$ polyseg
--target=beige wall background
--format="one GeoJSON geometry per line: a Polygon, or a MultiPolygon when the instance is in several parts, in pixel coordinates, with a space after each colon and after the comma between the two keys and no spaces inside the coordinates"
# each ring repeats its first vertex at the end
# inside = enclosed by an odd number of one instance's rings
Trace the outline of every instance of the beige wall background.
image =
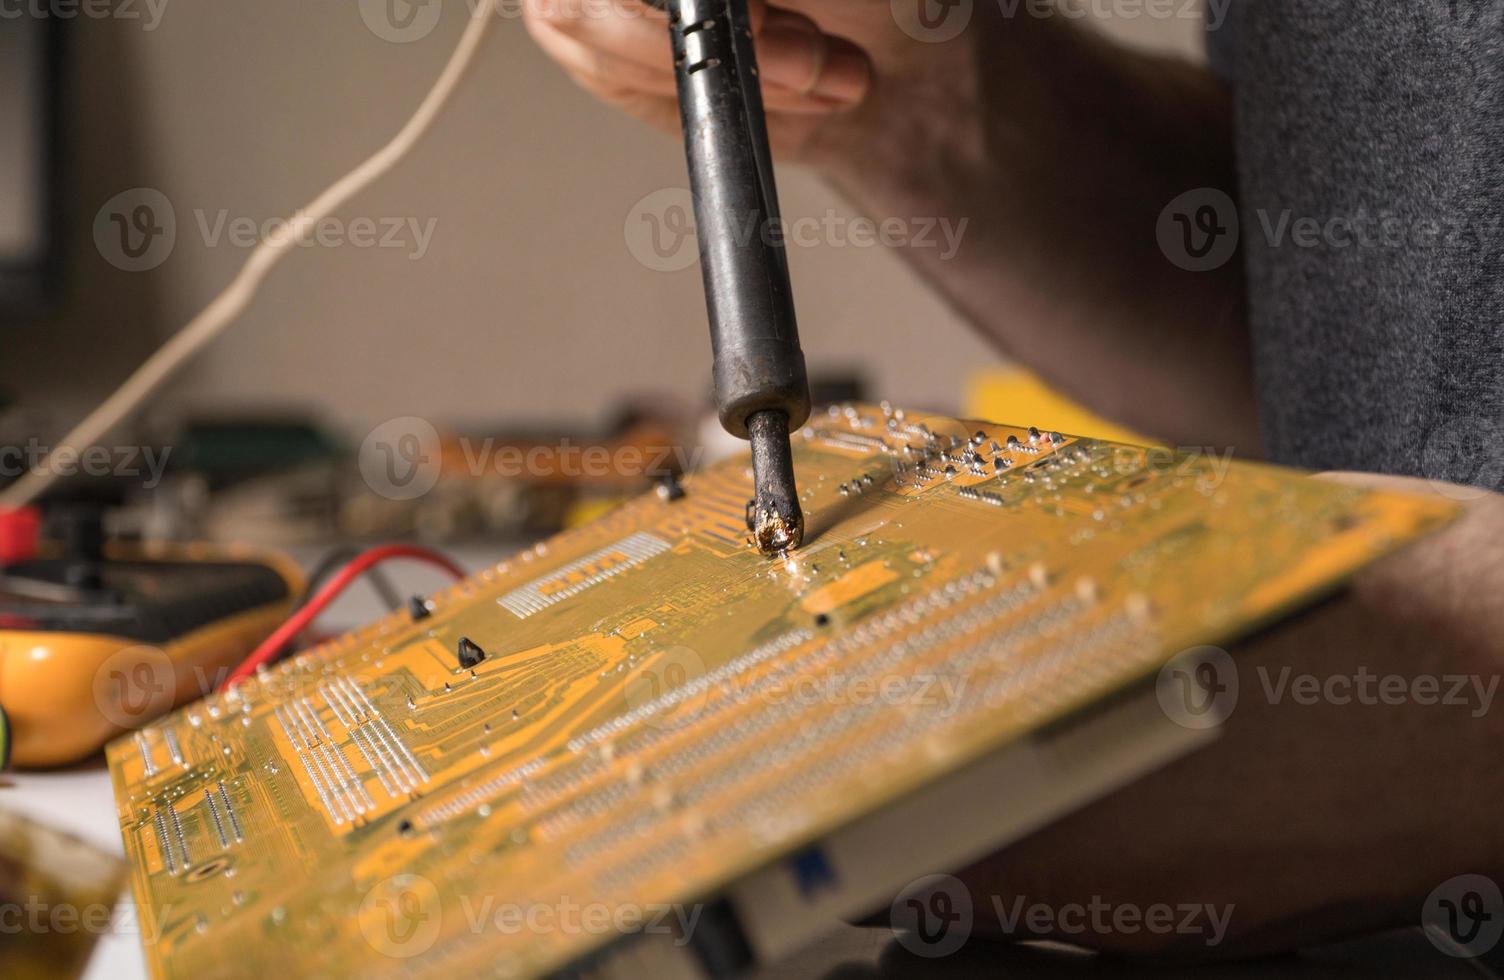
{"type": "MultiPolygon", "coordinates": [[[[344,217],[411,218],[434,229],[426,255],[414,262],[407,249],[309,248],[299,250],[266,284],[254,307],[176,383],[158,407],[229,405],[313,409],[338,424],[356,426],[407,413],[454,421],[597,422],[620,398],[655,391],[698,401],[708,390],[709,353],[698,267],[665,274],[644,268],[625,247],[624,223],[635,202],[658,189],[686,185],[682,152],[677,143],[594,103],[534,47],[519,20],[504,20],[492,34],[476,69],[427,142],[397,171],[344,210],[344,217]]],[[[225,217],[266,221],[299,206],[389,138],[411,112],[448,56],[468,10],[463,0],[444,0],[441,24],[421,42],[393,44],[367,30],[355,0],[168,0],[155,31],[129,19],[75,20],[69,115],[74,165],[66,177],[72,257],[72,294],[60,315],[10,331],[0,363],[0,384],[54,410],[60,423],[92,404],[234,276],[246,249],[207,242],[199,227],[225,217]],[[123,273],[102,260],[90,232],[99,207],[121,190],[158,188],[174,203],[179,235],[171,258],[150,273],[123,273]]],[[[892,255],[871,247],[794,248],[791,259],[804,345],[813,371],[858,369],[880,398],[942,410],[958,404],[964,378],[997,358],[892,255]]],[[[1192,18],[1124,15],[1125,4],[1103,26],[1137,43],[1198,56],[1200,24],[1192,18]]],[[[786,218],[850,212],[812,175],[784,167],[778,173],[786,218]]]]}

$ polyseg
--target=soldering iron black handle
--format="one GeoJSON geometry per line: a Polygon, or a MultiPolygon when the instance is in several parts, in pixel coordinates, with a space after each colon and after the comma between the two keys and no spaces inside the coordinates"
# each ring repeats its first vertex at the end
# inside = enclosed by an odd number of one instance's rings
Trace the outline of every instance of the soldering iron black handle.
{"type": "Polygon", "coordinates": [[[666,0],[672,46],[714,356],[714,379],[720,420],[728,432],[747,439],[749,417],[766,410],[785,412],[789,431],[805,423],[811,409],[804,357],[799,341],[748,9],[746,0],[666,0]]]}

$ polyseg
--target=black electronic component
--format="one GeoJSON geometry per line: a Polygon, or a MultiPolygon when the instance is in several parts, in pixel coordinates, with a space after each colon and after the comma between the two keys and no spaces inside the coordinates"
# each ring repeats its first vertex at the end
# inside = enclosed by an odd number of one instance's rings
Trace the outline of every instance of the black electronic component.
{"type": "Polygon", "coordinates": [[[661,478],[657,483],[655,490],[661,499],[670,502],[676,501],[685,497],[686,491],[678,474],[670,473],[661,478]]]}
{"type": "Polygon", "coordinates": [[[487,657],[485,650],[467,637],[461,637],[458,644],[458,660],[461,667],[465,669],[472,669],[484,661],[487,657]]]}

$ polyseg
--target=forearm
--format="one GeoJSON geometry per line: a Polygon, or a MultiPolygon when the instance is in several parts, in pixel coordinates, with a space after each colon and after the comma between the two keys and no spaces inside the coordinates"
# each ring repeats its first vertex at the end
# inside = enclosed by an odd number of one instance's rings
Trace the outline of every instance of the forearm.
{"type": "Polygon", "coordinates": [[[1229,445],[1256,454],[1258,443],[1239,261],[1210,272],[1185,272],[1162,254],[1155,229],[1162,209],[1178,195],[1199,187],[1233,188],[1230,97],[1222,84],[1194,66],[1131,52],[1063,19],[985,21],[1002,15],[984,3],[966,36],[937,47],[950,50],[943,71],[878,71],[871,97],[842,126],[828,130],[807,155],[843,194],[874,217],[945,218],[965,228],[958,251],[901,249],[903,256],[976,327],[1055,386],[1103,413],[1165,440],[1192,445],[1229,445]]]}
{"type": "MultiPolygon", "coordinates": [[[[1460,521],[1361,572],[1347,592],[1235,649],[1236,696],[1218,742],[1132,784],[962,873],[976,904],[1021,896],[1056,908],[1100,895],[1114,905],[1206,903],[1229,912],[1223,935],[1098,932],[1074,941],[1122,953],[1203,958],[1267,953],[1380,929],[1419,925],[1427,894],[1460,875],[1504,880],[1504,841],[1495,804],[1504,794],[1504,718],[1497,709],[1504,666],[1500,643],[1504,614],[1496,598],[1504,588],[1504,496],[1477,495],[1460,521]]],[[[1438,491],[1426,482],[1365,476],[1342,478],[1357,484],[1425,494],[1438,491]]],[[[1460,488],[1439,487],[1452,496],[1467,496],[1460,488]]]]}

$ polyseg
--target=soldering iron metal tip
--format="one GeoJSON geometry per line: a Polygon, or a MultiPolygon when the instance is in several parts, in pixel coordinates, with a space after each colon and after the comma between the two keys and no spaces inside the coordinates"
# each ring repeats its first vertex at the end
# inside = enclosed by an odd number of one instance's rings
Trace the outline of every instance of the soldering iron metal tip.
{"type": "Polygon", "coordinates": [[[778,410],[765,410],[749,417],[747,421],[752,453],[755,493],[748,515],[748,525],[757,546],[764,555],[771,556],[798,548],[803,541],[804,519],[798,499],[793,468],[787,414],[778,410]]]}

